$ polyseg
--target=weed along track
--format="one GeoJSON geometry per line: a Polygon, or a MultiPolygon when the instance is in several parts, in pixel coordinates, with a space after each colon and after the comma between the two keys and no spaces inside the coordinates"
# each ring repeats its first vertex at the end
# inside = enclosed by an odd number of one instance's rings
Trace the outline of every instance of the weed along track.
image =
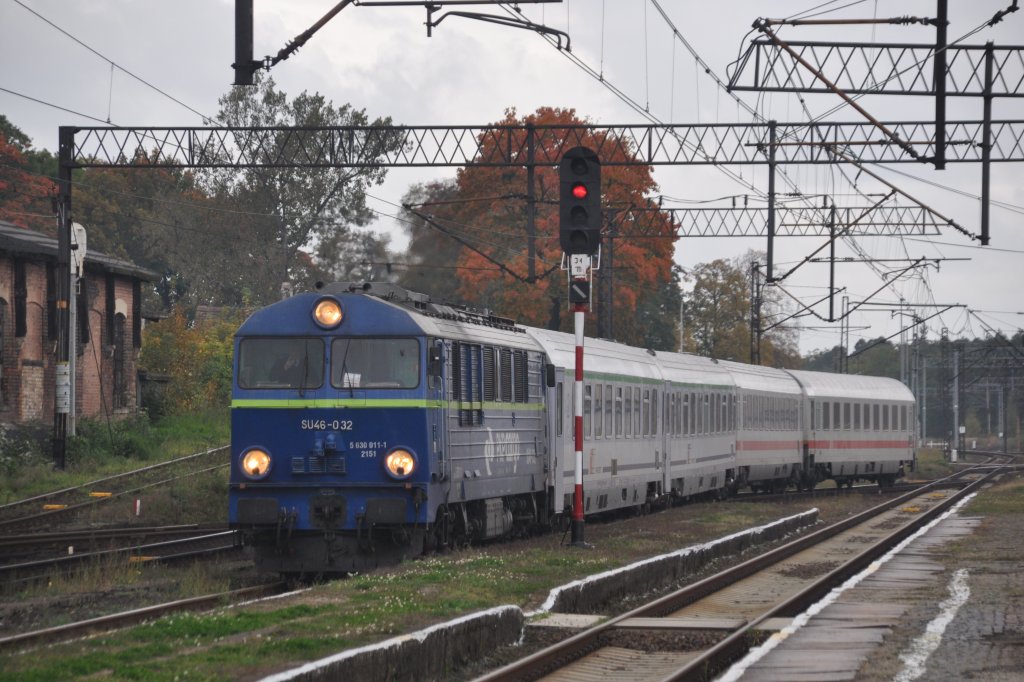
{"type": "Polygon", "coordinates": [[[582,681],[615,679],[648,680],[705,680],[742,656],[754,644],[788,625],[792,619],[831,590],[1002,471],[996,468],[959,491],[928,490],[912,492],[806,536],[621,615],[615,616],[519,661],[479,678],[480,682],[541,679],[582,681]]]}
{"type": "Polygon", "coordinates": [[[175,601],[89,619],[11,636],[0,638],[0,652],[31,648],[45,644],[68,640],[86,635],[120,628],[158,618],[171,613],[196,612],[240,602],[283,593],[287,587],[285,582],[276,581],[260,585],[219,593],[175,601]]]}
{"type": "Polygon", "coordinates": [[[0,505],[0,532],[17,532],[42,528],[52,530],[56,524],[67,524],[76,521],[80,515],[112,500],[119,499],[161,486],[211,473],[229,466],[228,457],[228,446],[222,446],[157,464],[99,479],[87,483],[0,505]]]}

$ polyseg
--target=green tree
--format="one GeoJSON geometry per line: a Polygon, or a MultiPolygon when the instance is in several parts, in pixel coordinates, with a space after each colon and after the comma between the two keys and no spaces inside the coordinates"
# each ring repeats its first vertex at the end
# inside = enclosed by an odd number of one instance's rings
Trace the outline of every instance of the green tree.
{"type": "MultiPolygon", "coordinates": [[[[203,182],[209,194],[243,214],[248,245],[241,255],[250,260],[247,287],[253,301],[264,303],[278,297],[281,283],[298,283],[309,271],[309,265],[299,253],[312,253],[317,243],[329,243],[322,254],[325,259],[348,255],[337,247],[351,236],[352,227],[366,225],[372,215],[365,202],[365,191],[383,181],[386,172],[383,167],[374,167],[371,162],[380,155],[397,149],[400,143],[397,136],[380,138],[379,146],[365,150],[366,164],[350,168],[329,168],[259,167],[238,171],[226,169],[203,172],[203,182]]],[[[271,77],[258,74],[254,87],[237,86],[221,99],[217,121],[225,126],[317,128],[390,125],[390,118],[369,120],[364,111],[354,109],[348,104],[337,106],[319,94],[302,93],[290,101],[285,93],[278,90],[271,77]]],[[[287,158],[299,142],[285,131],[272,137],[263,147],[266,152],[287,158]]],[[[314,264],[328,271],[345,270],[336,262],[314,264]]]]}
{"type": "Polygon", "coordinates": [[[416,207],[415,211],[403,207],[401,223],[409,238],[409,246],[404,258],[405,263],[398,276],[398,283],[411,290],[429,294],[437,301],[454,302],[459,300],[458,292],[459,280],[455,274],[457,270],[456,262],[462,246],[450,236],[431,224],[431,220],[426,219],[452,201],[457,201],[458,186],[454,178],[411,186],[401,201],[404,207],[416,207]]]}
{"type": "MultiPolygon", "coordinates": [[[[685,297],[685,350],[710,357],[749,362],[751,357],[751,261],[762,261],[761,254],[750,252],[732,261],[721,259],[697,265],[687,275],[694,285],[685,297]]],[[[775,326],[775,320],[781,320],[787,313],[777,289],[762,287],[761,329],[772,328],[761,336],[760,345],[761,365],[794,368],[803,366],[799,355],[795,330],[782,324],[775,326]]]]}

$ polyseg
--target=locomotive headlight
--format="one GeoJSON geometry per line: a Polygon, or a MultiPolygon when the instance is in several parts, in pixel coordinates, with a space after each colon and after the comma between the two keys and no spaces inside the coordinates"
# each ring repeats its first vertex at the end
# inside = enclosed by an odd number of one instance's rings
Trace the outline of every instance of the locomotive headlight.
{"type": "Polygon", "coordinates": [[[258,448],[253,448],[246,451],[242,456],[240,461],[243,474],[250,479],[256,480],[264,478],[269,472],[271,467],[272,459],[269,453],[262,449],[258,448]]]}
{"type": "Polygon", "coordinates": [[[339,302],[332,298],[324,298],[318,301],[314,309],[314,318],[318,325],[326,329],[332,329],[338,326],[341,322],[344,316],[343,311],[339,302]]]}
{"type": "Polygon", "coordinates": [[[416,460],[411,451],[401,448],[396,448],[387,454],[384,460],[384,466],[390,476],[397,479],[405,479],[410,477],[413,473],[416,467],[416,460]]]}

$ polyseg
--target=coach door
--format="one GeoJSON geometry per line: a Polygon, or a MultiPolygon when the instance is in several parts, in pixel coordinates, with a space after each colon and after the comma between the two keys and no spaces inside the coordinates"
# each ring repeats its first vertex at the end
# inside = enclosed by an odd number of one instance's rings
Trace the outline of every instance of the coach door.
{"type": "Polygon", "coordinates": [[[661,451],[662,455],[661,466],[661,495],[671,490],[671,464],[675,444],[673,438],[675,431],[675,421],[677,406],[677,393],[672,390],[665,390],[663,394],[663,418],[661,426],[661,451]]]}
{"type": "Polygon", "coordinates": [[[551,365],[545,365],[545,403],[547,407],[546,420],[548,439],[551,446],[546,454],[547,459],[548,485],[552,495],[552,513],[559,513],[563,511],[566,491],[564,471],[566,466],[566,451],[572,450],[573,432],[572,382],[566,382],[564,370],[551,365]]]}

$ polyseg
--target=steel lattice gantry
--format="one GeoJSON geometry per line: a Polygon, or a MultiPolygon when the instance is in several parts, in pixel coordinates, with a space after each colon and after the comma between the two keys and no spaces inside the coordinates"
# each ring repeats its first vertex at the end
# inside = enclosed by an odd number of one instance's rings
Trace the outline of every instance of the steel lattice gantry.
{"type": "MultiPolygon", "coordinates": [[[[250,168],[255,167],[379,167],[556,166],[566,150],[579,145],[591,146],[605,165],[712,165],[833,164],[845,161],[834,156],[836,150],[863,163],[920,163],[898,145],[880,134],[877,127],[867,122],[767,122],[747,124],[566,126],[362,127],[332,128],[62,128],[60,164],[65,168],[136,167],[250,168]]],[[[984,121],[978,120],[948,121],[949,162],[981,162],[984,121]]],[[[1024,161],[1024,120],[999,120],[991,122],[991,158],[992,162],[1024,161]]],[[[932,156],[934,121],[904,121],[884,124],[923,157],[932,156]]]]}
{"type": "MultiPolygon", "coordinates": [[[[787,41],[790,53],[766,38],[751,41],[730,77],[729,89],[740,91],[818,93],[833,93],[815,74],[802,66],[801,59],[814,70],[827,76],[838,89],[848,94],[876,94],[933,96],[937,95],[932,66],[936,46],[910,43],[872,43],[787,41]]],[[[1024,46],[964,45],[946,47],[945,95],[952,97],[1024,97],[1024,46]],[[992,59],[990,74],[986,80],[986,59],[992,59]]]]}

